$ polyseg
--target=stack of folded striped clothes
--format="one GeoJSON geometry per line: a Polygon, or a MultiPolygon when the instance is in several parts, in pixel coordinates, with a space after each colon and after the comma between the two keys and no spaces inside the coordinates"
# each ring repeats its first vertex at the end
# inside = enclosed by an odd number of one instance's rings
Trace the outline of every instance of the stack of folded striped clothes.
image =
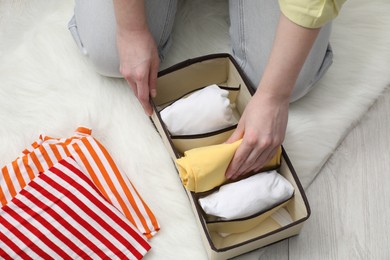
{"type": "Polygon", "coordinates": [[[53,138],[42,135],[16,159],[2,168],[0,176],[0,259],[141,259],[151,248],[147,240],[159,231],[159,225],[154,215],[142,199],[126,175],[120,172],[106,149],[92,136],[90,129],[81,127],[76,130],[75,135],[69,138],[53,138]]]}

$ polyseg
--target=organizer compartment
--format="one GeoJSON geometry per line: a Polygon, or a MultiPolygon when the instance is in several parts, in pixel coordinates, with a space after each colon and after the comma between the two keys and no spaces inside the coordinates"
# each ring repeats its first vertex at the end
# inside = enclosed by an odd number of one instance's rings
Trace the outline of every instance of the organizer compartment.
{"type": "MultiPolygon", "coordinates": [[[[194,148],[223,143],[228,139],[234,130],[235,126],[208,133],[201,133],[197,135],[177,136],[171,136],[164,125],[159,114],[162,109],[176,100],[200,88],[213,84],[229,89],[229,98],[238,116],[242,114],[245,108],[254,92],[237,64],[229,54],[215,54],[192,59],[178,64],[159,73],[158,82],[158,96],[151,101],[155,111],[151,118],[173,160],[180,158],[184,151],[194,148]]],[[[204,243],[210,259],[227,259],[270,244],[283,239],[299,234],[303,224],[310,215],[310,208],[304,192],[286,152],[283,149],[280,167],[277,171],[286,178],[293,186],[295,190],[293,197],[269,210],[254,215],[247,218],[231,221],[218,221],[205,215],[198,202],[199,194],[186,191],[200,229],[204,243]],[[292,219],[292,223],[282,226],[270,216],[281,208],[287,210],[292,219]]]]}

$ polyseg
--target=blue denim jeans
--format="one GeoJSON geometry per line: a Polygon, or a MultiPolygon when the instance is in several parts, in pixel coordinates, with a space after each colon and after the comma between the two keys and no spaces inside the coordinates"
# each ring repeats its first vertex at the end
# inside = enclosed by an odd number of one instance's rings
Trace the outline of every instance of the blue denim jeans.
{"type": "MultiPolygon", "coordinates": [[[[280,12],[277,0],[229,0],[230,28],[230,35],[232,48],[231,53],[245,73],[254,87],[258,85],[261,78],[271,50],[280,12]]],[[[78,46],[90,59],[99,73],[106,76],[121,77],[119,70],[119,58],[116,50],[115,35],[115,20],[113,4],[111,0],[76,0],[74,15],[68,26],[78,46]]],[[[324,74],[332,62],[332,51],[329,44],[329,40],[331,29],[331,22],[322,28],[300,73],[290,100],[295,101],[306,94],[324,74]]],[[[177,0],[145,0],[145,6],[148,25],[157,45],[160,57],[162,60],[171,45],[171,36],[177,5],[177,0]]]]}

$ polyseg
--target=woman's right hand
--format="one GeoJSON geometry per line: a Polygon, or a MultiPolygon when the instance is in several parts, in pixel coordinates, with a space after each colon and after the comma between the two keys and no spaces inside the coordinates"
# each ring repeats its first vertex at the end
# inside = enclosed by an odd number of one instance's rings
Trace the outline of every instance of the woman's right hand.
{"type": "Polygon", "coordinates": [[[157,76],[159,65],[159,57],[155,41],[148,28],[144,28],[135,30],[125,30],[117,29],[116,37],[117,41],[117,46],[120,62],[120,72],[126,80],[145,111],[150,117],[153,111],[149,99],[150,94],[153,98],[157,93],[156,86],[157,76]]]}

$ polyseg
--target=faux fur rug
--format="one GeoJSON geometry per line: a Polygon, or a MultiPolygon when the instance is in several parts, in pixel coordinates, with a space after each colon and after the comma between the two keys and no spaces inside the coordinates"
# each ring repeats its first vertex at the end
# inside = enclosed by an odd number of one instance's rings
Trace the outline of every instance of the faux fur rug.
{"type": "MultiPolygon", "coordinates": [[[[0,1],[0,160],[1,166],[12,160],[41,133],[56,137],[70,136],[75,128],[81,125],[92,128],[94,136],[106,146],[121,169],[127,174],[159,219],[162,229],[151,241],[153,249],[147,255],[146,259],[202,259],[206,257],[190,206],[173,165],[159,137],[129,88],[123,80],[98,76],[78,50],[66,26],[72,14],[73,1],[36,0],[32,1],[0,1]]],[[[351,128],[369,108],[390,82],[390,15],[390,2],[386,0],[367,1],[355,0],[346,3],[339,17],[335,20],[331,42],[335,53],[334,63],[315,90],[301,100],[291,105],[287,134],[284,145],[305,187],[311,183],[324,163],[351,128]]],[[[188,58],[210,53],[229,51],[227,0],[206,1],[181,1],[175,29],[173,49],[161,67],[165,67],[188,58]]]]}

